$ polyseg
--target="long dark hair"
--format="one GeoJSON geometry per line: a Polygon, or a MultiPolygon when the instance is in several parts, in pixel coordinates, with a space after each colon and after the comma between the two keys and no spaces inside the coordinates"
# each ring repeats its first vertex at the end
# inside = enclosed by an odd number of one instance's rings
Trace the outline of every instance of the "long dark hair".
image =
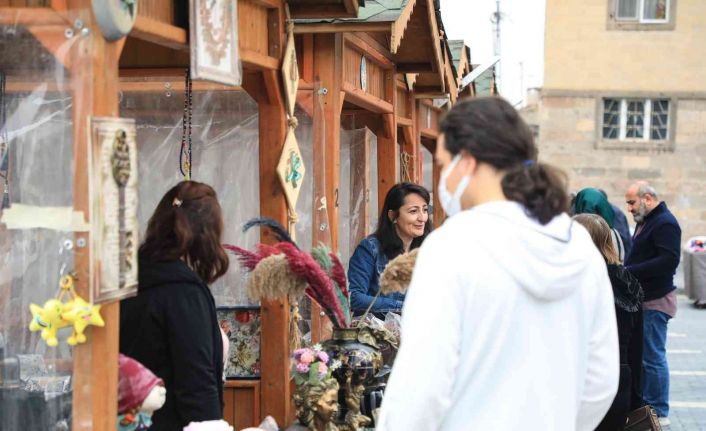
{"type": "Polygon", "coordinates": [[[221,208],[214,190],[208,185],[193,181],[183,181],[172,188],[162,198],[149,221],[144,242],[139,249],[142,256],[154,261],[169,261],[184,258],[186,263],[197,273],[204,282],[211,283],[226,273],[229,265],[229,259],[222,246],[223,221],[221,208]]]}
{"type": "MultiPolygon", "coordinates": [[[[381,244],[382,250],[389,259],[392,259],[404,252],[404,245],[395,228],[394,221],[399,215],[399,210],[404,204],[405,197],[410,194],[416,194],[423,198],[428,206],[430,203],[430,194],[424,187],[412,183],[404,182],[396,184],[390,189],[386,195],[383,207],[380,213],[377,230],[374,234],[381,244]],[[392,219],[388,216],[390,210],[396,215],[392,219]]],[[[413,239],[410,249],[418,248],[432,229],[432,222],[430,216],[425,225],[424,234],[421,236],[413,239]]]]}
{"type": "Polygon", "coordinates": [[[447,113],[440,126],[445,138],[445,147],[454,156],[462,151],[466,151],[477,160],[505,172],[501,185],[507,199],[518,202],[524,206],[529,216],[536,219],[542,224],[546,224],[557,215],[567,211],[569,200],[567,193],[567,177],[564,172],[552,166],[537,161],[538,152],[533,139],[532,132],[513,107],[506,100],[496,97],[468,99],[458,103],[447,113]]]}

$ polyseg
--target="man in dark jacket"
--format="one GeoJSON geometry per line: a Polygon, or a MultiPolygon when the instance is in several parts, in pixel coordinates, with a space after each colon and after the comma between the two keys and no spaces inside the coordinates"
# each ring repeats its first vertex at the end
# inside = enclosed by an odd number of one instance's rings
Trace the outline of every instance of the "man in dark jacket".
{"type": "Polygon", "coordinates": [[[632,249],[625,262],[625,266],[640,282],[644,291],[644,306],[643,397],[645,402],[654,407],[662,425],[669,425],[668,415],[669,374],[666,356],[667,321],[676,315],[676,296],[673,278],[680,259],[681,229],[676,219],[668,209],[664,202],[659,201],[656,191],[645,182],[639,182],[630,186],[625,195],[627,205],[637,224],[633,238],[632,249]]]}
{"type": "MultiPolygon", "coordinates": [[[[613,224],[613,228],[617,230],[622,240],[625,251],[625,257],[630,253],[632,246],[632,242],[627,219],[625,215],[622,210],[615,205],[609,202],[614,214],[613,224]]],[[[599,188],[600,193],[607,199],[608,199],[607,195],[605,191],[599,188]]]]}

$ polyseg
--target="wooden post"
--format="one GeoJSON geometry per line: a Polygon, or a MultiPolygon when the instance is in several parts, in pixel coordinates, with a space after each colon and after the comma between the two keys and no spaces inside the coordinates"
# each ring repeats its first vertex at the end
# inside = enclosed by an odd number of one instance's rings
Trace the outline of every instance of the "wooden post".
{"type": "MultiPolygon", "coordinates": [[[[90,212],[89,179],[89,145],[88,116],[118,116],[118,93],[119,89],[118,64],[124,40],[110,43],[104,39],[93,18],[91,0],[68,0],[68,9],[74,23],[77,18],[83,22],[83,29],[77,29],[77,38],[70,50],[71,61],[72,109],[74,152],[74,209],[88,216],[90,212]]],[[[112,431],[117,428],[118,365],[119,331],[119,301],[102,306],[101,314],[105,322],[105,328],[92,327],[88,335],[88,342],[74,348],[73,405],[73,430],[112,431]]],[[[76,241],[84,240],[86,245],[76,249],[74,270],[78,273],[77,292],[85,298],[90,298],[89,253],[90,242],[87,233],[76,234],[76,241]]],[[[66,37],[61,33],[57,37],[66,37]]]]}
{"type": "Polygon", "coordinates": [[[323,117],[325,130],[326,156],[326,177],[327,197],[332,247],[337,251],[338,237],[338,213],[337,202],[339,182],[340,161],[341,114],[343,99],[341,88],[342,74],[342,34],[315,34],[314,39],[314,75],[319,82],[324,93],[323,99],[324,107],[323,117]]]}
{"type": "MultiPolygon", "coordinates": [[[[260,216],[270,217],[286,227],[288,222],[286,200],[277,175],[276,169],[284,144],[287,125],[285,109],[278,77],[278,71],[266,70],[260,73],[246,75],[242,86],[258,103],[259,117],[260,216]]],[[[288,303],[283,300],[265,302],[261,303],[261,337],[264,341],[261,346],[261,416],[271,415],[279,424],[287,424],[292,421],[291,394],[289,371],[289,321],[290,312],[288,303]]],[[[263,230],[261,238],[262,243],[272,243],[276,241],[269,231],[263,230]]]]}

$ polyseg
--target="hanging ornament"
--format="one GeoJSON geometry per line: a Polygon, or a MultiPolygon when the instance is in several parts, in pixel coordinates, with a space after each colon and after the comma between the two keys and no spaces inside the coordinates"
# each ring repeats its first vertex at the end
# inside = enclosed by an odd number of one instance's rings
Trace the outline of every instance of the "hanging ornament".
{"type": "Polygon", "coordinates": [[[9,208],[10,204],[9,185],[9,149],[10,145],[7,131],[6,112],[6,75],[0,71],[0,210],[9,208]]]}
{"type": "Polygon", "coordinates": [[[32,320],[29,326],[30,332],[41,331],[41,336],[51,348],[58,345],[57,332],[59,328],[73,326],[73,333],[66,341],[71,346],[86,342],[85,330],[87,326],[91,325],[103,327],[105,323],[99,313],[101,306],[88,303],[75,292],[73,275],[66,275],[61,278],[59,283],[60,287],[57,297],[49,300],[41,307],[35,304],[30,304],[30,310],[32,314],[32,320]]]}
{"type": "Polygon", "coordinates": [[[180,172],[186,181],[190,181],[192,176],[192,83],[189,69],[185,69],[185,83],[184,110],[182,124],[182,134],[181,147],[179,161],[179,166],[180,172]]]}

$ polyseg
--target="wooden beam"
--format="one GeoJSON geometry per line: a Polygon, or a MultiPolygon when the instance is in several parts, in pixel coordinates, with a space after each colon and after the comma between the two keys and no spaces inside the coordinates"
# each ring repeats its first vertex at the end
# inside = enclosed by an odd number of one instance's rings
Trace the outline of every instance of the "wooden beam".
{"type": "Polygon", "coordinates": [[[396,21],[392,24],[391,35],[390,50],[393,54],[397,53],[399,47],[403,38],[413,11],[416,6],[417,0],[409,0],[402,12],[396,21]]]}
{"type": "Polygon", "coordinates": [[[338,209],[336,205],[336,192],[339,186],[340,158],[340,142],[342,95],[341,91],[343,75],[342,70],[342,54],[343,44],[341,35],[327,34],[316,34],[314,41],[316,55],[314,66],[315,75],[325,93],[322,97],[323,101],[323,116],[325,135],[325,177],[326,181],[328,209],[330,221],[330,232],[333,250],[338,250],[338,209]]]}
{"type": "Polygon", "coordinates": [[[49,8],[0,7],[0,25],[7,26],[63,26],[72,25],[68,19],[54,10],[49,8]]]}
{"type": "Polygon", "coordinates": [[[308,82],[313,82],[314,76],[314,39],[313,34],[305,34],[301,36],[302,40],[302,62],[301,66],[302,72],[302,79],[308,82]]]}
{"type": "Polygon", "coordinates": [[[240,52],[241,61],[244,68],[256,70],[263,70],[267,69],[272,70],[279,70],[280,60],[277,58],[262,54],[252,50],[242,49],[240,52]]]}
{"type": "Polygon", "coordinates": [[[389,190],[397,181],[399,170],[399,155],[398,150],[399,146],[397,142],[397,127],[392,130],[391,137],[386,137],[381,129],[376,132],[378,140],[377,144],[378,170],[378,209],[384,208],[384,200],[386,195],[389,190]]]}
{"type": "Polygon", "coordinates": [[[389,113],[391,114],[383,114],[382,117],[383,133],[385,137],[390,138],[394,136],[393,130],[397,128],[396,121],[396,115],[389,113]]]}
{"type": "Polygon", "coordinates": [[[357,0],[343,0],[344,6],[347,12],[353,16],[357,16],[359,9],[359,1],[357,0]]]}
{"type": "Polygon", "coordinates": [[[293,18],[300,18],[308,19],[313,18],[324,18],[328,19],[333,18],[353,18],[357,16],[357,12],[353,14],[350,13],[340,5],[321,5],[317,4],[311,5],[297,5],[290,3],[290,8],[293,18]]]}
{"type": "Polygon", "coordinates": [[[362,54],[364,54],[366,58],[373,61],[384,69],[389,70],[394,68],[394,63],[385,55],[385,51],[381,51],[376,47],[354,34],[346,33],[344,36],[344,41],[353,48],[362,54]]]}
{"type": "MultiPolygon", "coordinates": [[[[118,97],[119,84],[118,65],[122,44],[117,42],[110,43],[105,40],[93,19],[84,21],[89,34],[75,41],[70,50],[72,59],[71,77],[73,88],[72,103],[74,168],[73,195],[74,209],[90,217],[91,203],[89,184],[90,161],[88,123],[90,116],[119,116],[118,97]]],[[[74,368],[72,381],[74,389],[72,422],[74,431],[114,431],[117,427],[118,359],[120,302],[113,302],[102,305],[101,314],[105,323],[104,327],[91,327],[88,333],[88,342],[73,348],[74,368]]],[[[85,298],[90,297],[90,242],[89,233],[77,233],[74,239],[85,241],[86,246],[75,250],[74,269],[78,275],[76,286],[78,293],[85,298]]],[[[69,10],[92,11],[90,0],[68,0],[69,10]]]]}
{"type": "MultiPolygon", "coordinates": [[[[288,224],[286,200],[276,172],[276,168],[283,148],[286,131],[286,120],[285,107],[282,98],[272,98],[271,93],[276,92],[281,94],[278,81],[263,75],[256,81],[251,73],[244,85],[258,102],[259,116],[259,147],[260,195],[260,215],[272,218],[284,226],[288,224]],[[253,89],[253,86],[262,86],[265,88],[253,89]],[[267,87],[276,84],[276,89],[267,87]]],[[[278,423],[290,423],[292,419],[289,368],[289,326],[290,312],[288,303],[282,300],[262,302],[261,315],[261,336],[264,341],[261,346],[262,371],[261,376],[261,415],[272,415],[278,423]]],[[[271,244],[277,241],[269,230],[263,229],[261,233],[261,242],[271,244]]]]}
{"type": "Polygon", "coordinates": [[[413,125],[413,120],[410,118],[405,117],[397,116],[397,122],[398,126],[407,127],[412,127],[413,125]]]}
{"type": "Polygon", "coordinates": [[[439,135],[439,131],[429,128],[424,128],[420,130],[422,137],[435,140],[437,139],[439,135]]]}
{"type": "Polygon", "coordinates": [[[130,35],[132,37],[177,50],[189,50],[188,37],[187,31],[179,27],[146,17],[138,15],[130,35]]]}
{"type": "Polygon", "coordinates": [[[269,104],[274,105],[280,105],[284,106],[284,99],[282,95],[282,89],[279,83],[279,70],[264,70],[262,73],[269,104]]]}
{"type": "Polygon", "coordinates": [[[374,96],[354,87],[351,83],[343,83],[342,88],[345,93],[346,101],[373,112],[382,114],[387,113],[393,113],[394,109],[391,103],[374,96]]]}
{"type": "Polygon", "coordinates": [[[263,7],[267,9],[275,9],[279,8],[281,4],[281,0],[250,0],[250,2],[258,6],[263,7]]]}
{"type": "Polygon", "coordinates": [[[391,24],[388,22],[375,22],[369,23],[365,22],[357,23],[344,22],[344,23],[330,23],[300,24],[294,26],[294,34],[308,34],[335,33],[358,32],[389,32],[391,28],[391,24]]]}
{"type": "Polygon", "coordinates": [[[433,72],[433,64],[429,62],[425,62],[423,63],[398,63],[397,68],[398,72],[403,73],[416,73],[433,72]]]}

